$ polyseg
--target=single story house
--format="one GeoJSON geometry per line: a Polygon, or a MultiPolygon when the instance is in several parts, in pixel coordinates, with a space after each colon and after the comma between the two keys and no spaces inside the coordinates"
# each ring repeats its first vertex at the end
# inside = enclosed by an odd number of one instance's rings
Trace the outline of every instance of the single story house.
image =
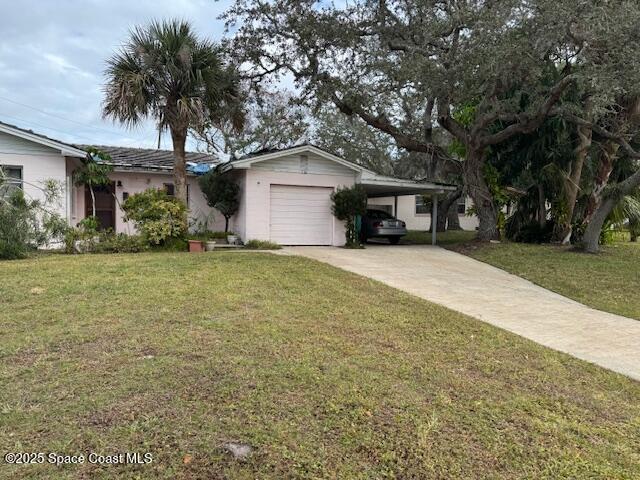
{"type": "MultiPolygon", "coordinates": [[[[230,221],[230,227],[244,241],[252,239],[267,240],[284,245],[344,245],[344,225],[332,215],[330,195],[338,188],[360,183],[365,189],[373,205],[382,199],[397,198],[399,206],[405,197],[412,200],[427,195],[435,199],[432,208],[437,209],[437,197],[455,188],[449,185],[430,182],[416,182],[381,175],[309,144],[281,150],[262,152],[222,163],[214,156],[202,153],[188,153],[187,162],[209,164],[234,177],[241,188],[240,210],[230,221]]],[[[85,187],[73,184],[73,173],[87,156],[87,146],[64,143],[30,131],[0,122],[0,165],[5,173],[20,181],[25,193],[35,198],[43,196],[38,186],[48,179],[58,180],[64,193],[55,209],[73,226],[91,213],[90,196],[85,187]]],[[[149,188],[163,188],[172,191],[172,151],[162,150],[96,146],[110,156],[112,185],[96,193],[96,213],[103,226],[112,228],[117,232],[134,233],[133,226],[124,221],[119,204],[131,195],[149,188]]],[[[194,174],[188,174],[188,208],[192,228],[223,229],[224,219],[221,214],[208,206],[194,174]]],[[[398,207],[398,216],[409,223],[410,217],[404,218],[398,207]]],[[[420,229],[426,229],[429,225],[415,225],[420,229]]]]}

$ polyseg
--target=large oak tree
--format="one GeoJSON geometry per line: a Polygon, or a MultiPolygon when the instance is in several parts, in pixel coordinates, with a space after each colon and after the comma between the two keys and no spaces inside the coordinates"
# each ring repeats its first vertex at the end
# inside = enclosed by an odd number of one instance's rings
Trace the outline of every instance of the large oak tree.
{"type": "MultiPolygon", "coordinates": [[[[333,102],[344,114],[357,116],[371,126],[391,136],[398,146],[409,151],[431,154],[435,148],[429,133],[435,120],[464,146],[463,178],[467,192],[473,198],[480,221],[479,239],[488,240],[498,236],[498,209],[485,178],[487,155],[491,148],[518,135],[533,132],[551,115],[556,115],[563,96],[572,85],[590,85],[589,108],[595,111],[610,103],[609,83],[617,66],[605,61],[594,62],[598,48],[618,49],[631,21],[620,12],[627,8],[638,9],[632,1],[600,2],[565,0],[364,0],[349,2],[343,7],[328,6],[322,2],[283,0],[238,0],[225,16],[230,25],[241,22],[233,40],[237,54],[251,66],[249,75],[258,80],[285,73],[294,77],[303,97],[322,103],[333,102]],[[424,119],[421,130],[416,128],[415,117],[424,119]],[[597,49],[589,41],[598,38],[597,49]]],[[[584,151],[576,148],[576,156],[584,151]]]]}

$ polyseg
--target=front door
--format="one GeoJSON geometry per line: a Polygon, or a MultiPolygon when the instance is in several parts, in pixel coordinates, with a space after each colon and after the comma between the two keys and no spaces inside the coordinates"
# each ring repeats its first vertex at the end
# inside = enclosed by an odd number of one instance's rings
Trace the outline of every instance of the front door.
{"type": "MultiPolygon", "coordinates": [[[[116,205],[114,193],[115,193],[115,183],[111,182],[109,185],[94,187],[96,215],[99,222],[99,229],[104,230],[111,229],[115,231],[115,219],[116,205]]],[[[85,189],[85,213],[86,217],[93,215],[92,198],[88,185],[85,189]]]]}

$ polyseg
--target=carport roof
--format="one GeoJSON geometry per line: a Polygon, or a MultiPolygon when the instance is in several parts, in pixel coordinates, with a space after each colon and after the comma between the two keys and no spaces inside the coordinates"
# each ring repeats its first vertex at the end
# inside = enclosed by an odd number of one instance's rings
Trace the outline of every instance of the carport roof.
{"type": "Polygon", "coordinates": [[[433,182],[423,182],[384,176],[373,173],[373,175],[367,175],[364,171],[360,181],[369,197],[383,197],[409,195],[428,194],[442,194],[448,191],[456,190],[457,186],[433,182]]]}

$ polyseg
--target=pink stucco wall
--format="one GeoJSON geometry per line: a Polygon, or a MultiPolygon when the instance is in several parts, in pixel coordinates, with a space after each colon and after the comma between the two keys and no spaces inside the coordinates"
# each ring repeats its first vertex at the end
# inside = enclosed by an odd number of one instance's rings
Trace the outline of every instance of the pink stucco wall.
{"type": "MultiPolygon", "coordinates": [[[[173,183],[172,174],[148,172],[111,172],[110,177],[116,184],[116,196],[117,200],[116,211],[116,232],[131,234],[135,233],[135,227],[130,223],[123,220],[124,214],[118,204],[123,202],[123,195],[126,191],[130,196],[150,188],[164,188],[164,183],[173,183]],[[117,186],[119,180],[123,186],[117,186]]],[[[224,230],[224,217],[216,210],[209,207],[204,196],[201,191],[196,177],[188,177],[189,191],[189,221],[191,230],[195,230],[199,224],[204,225],[210,230],[224,230]]],[[[85,200],[84,187],[74,187],[74,194],[76,199],[75,206],[75,215],[72,210],[72,223],[76,224],[84,217],[85,207],[85,200]]]]}
{"type": "MultiPolygon", "coordinates": [[[[247,169],[243,181],[243,200],[245,204],[241,206],[240,223],[244,225],[239,225],[235,228],[245,242],[251,239],[270,240],[270,197],[271,185],[313,186],[318,187],[327,187],[335,189],[340,186],[352,186],[355,182],[355,175],[327,175],[247,169]]],[[[336,246],[345,245],[345,224],[333,218],[333,237],[332,244],[336,246]]]]}

